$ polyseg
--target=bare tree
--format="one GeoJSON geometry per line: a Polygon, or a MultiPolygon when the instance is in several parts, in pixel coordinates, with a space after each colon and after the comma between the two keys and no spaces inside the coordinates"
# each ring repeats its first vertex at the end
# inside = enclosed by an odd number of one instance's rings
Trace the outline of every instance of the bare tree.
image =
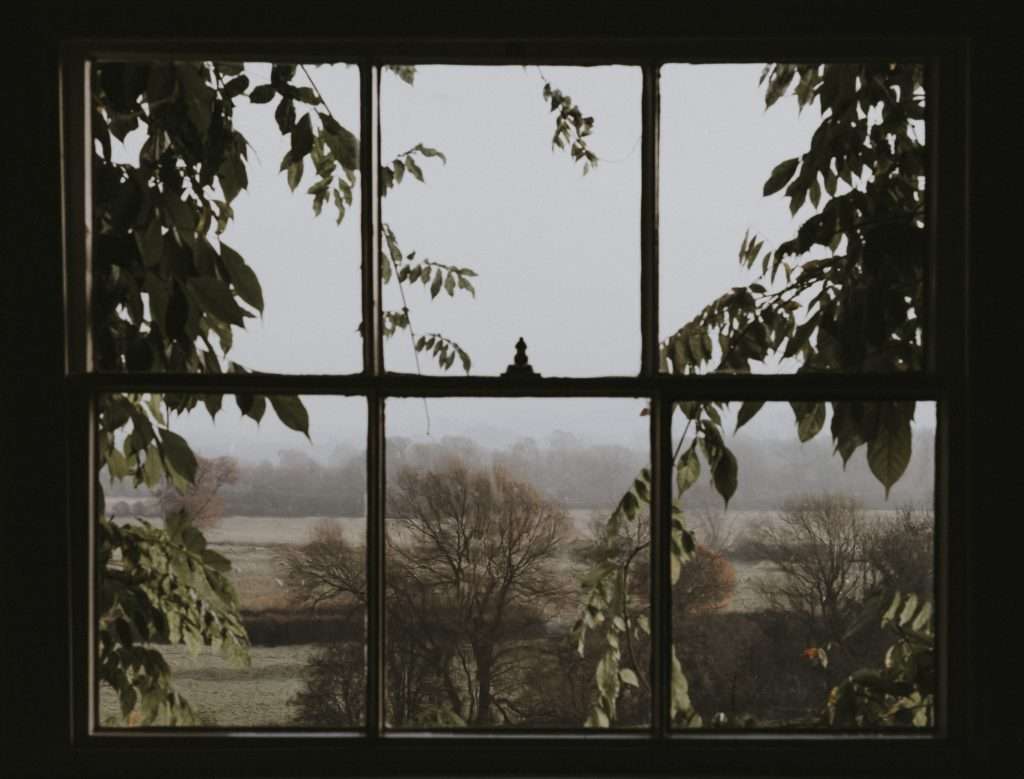
{"type": "Polygon", "coordinates": [[[805,495],[787,502],[773,520],[759,529],[755,542],[761,557],[772,564],[775,571],[758,579],[755,585],[760,595],[770,608],[796,615],[803,622],[809,637],[825,641],[841,642],[859,614],[863,598],[873,581],[871,570],[864,556],[868,530],[864,513],[859,503],[851,497],[836,494],[805,495]]]}
{"type": "Polygon", "coordinates": [[[567,539],[569,520],[565,511],[541,497],[529,484],[513,480],[501,469],[471,471],[461,459],[453,458],[438,470],[416,471],[405,469],[399,473],[393,501],[397,513],[395,532],[389,533],[390,558],[405,570],[411,580],[428,589],[449,618],[445,621],[452,631],[452,655],[443,669],[445,687],[453,708],[467,722],[484,725],[517,717],[514,686],[504,687],[502,681],[519,677],[524,653],[523,639],[542,635],[549,615],[554,614],[570,594],[563,577],[559,577],[554,565],[567,539]]]}
{"type": "Polygon", "coordinates": [[[725,608],[731,600],[736,588],[736,576],[734,567],[723,555],[703,545],[697,545],[693,556],[681,570],[679,579],[673,588],[672,595],[673,626],[677,628],[691,617],[709,614],[725,608]]]}
{"type": "MultiPolygon", "coordinates": [[[[568,534],[568,514],[543,498],[527,484],[510,479],[502,470],[471,470],[456,457],[430,470],[403,469],[396,477],[389,504],[398,517],[390,521],[387,535],[386,628],[386,666],[389,721],[398,728],[409,724],[522,722],[543,715],[536,692],[527,689],[541,669],[550,667],[546,630],[550,617],[566,607],[572,583],[556,569],[568,534]]],[[[318,525],[308,544],[285,551],[280,559],[286,583],[299,602],[310,605],[366,604],[364,546],[350,543],[335,523],[318,525]]],[[[315,703],[307,696],[296,700],[310,712],[346,718],[351,707],[338,705],[343,691],[323,693],[338,699],[315,703]]],[[[329,671],[325,664],[309,678],[349,682],[353,672],[329,671]]],[[[334,661],[346,660],[335,651],[334,661]]]]}
{"type": "Polygon", "coordinates": [[[865,543],[865,556],[878,577],[877,586],[887,592],[914,593],[922,597],[933,598],[934,550],[934,514],[930,511],[905,505],[892,517],[880,518],[870,532],[865,543]]]}
{"type": "Polygon", "coordinates": [[[184,510],[191,518],[194,525],[201,528],[213,527],[223,515],[223,499],[218,493],[223,486],[237,483],[239,476],[239,463],[234,457],[205,458],[197,457],[196,477],[184,493],[169,484],[156,493],[162,512],[166,514],[184,510]]]}
{"type": "Polygon", "coordinates": [[[710,551],[720,554],[726,554],[731,551],[737,539],[738,534],[734,524],[734,515],[729,515],[721,509],[705,504],[700,508],[688,513],[693,528],[696,532],[699,543],[710,551]]]}

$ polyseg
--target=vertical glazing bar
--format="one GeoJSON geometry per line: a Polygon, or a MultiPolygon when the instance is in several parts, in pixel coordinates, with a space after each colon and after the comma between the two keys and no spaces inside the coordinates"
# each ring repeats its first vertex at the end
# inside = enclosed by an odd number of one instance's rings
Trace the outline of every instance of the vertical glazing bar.
{"type": "Polygon", "coordinates": [[[90,142],[92,131],[88,97],[91,90],[89,65],[80,49],[71,49],[63,51],[60,80],[61,104],[61,173],[63,236],[65,319],[65,373],[82,373],[92,368],[92,324],[89,313],[91,249],[92,196],[90,178],[91,163],[90,142]]]}
{"type": "Polygon", "coordinates": [[[368,459],[367,504],[367,634],[366,638],[367,686],[366,728],[370,737],[381,735],[385,720],[384,702],[385,698],[383,664],[385,660],[385,539],[384,498],[385,450],[384,441],[385,399],[375,390],[368,395],[367,455],[368,459]]]}
{"type": "MultiPolygon", "coordinates": [[[[384,399],[374,390],[367,396],[367,537],[366,552],[367,598],[366,670],[367,686],[366,727],[369,737],[381,734],[384,718],[383,664],[384,618],[384,399]]],[[[378,178],[379,162],[379,67],[372,63],[365,62],[360,65],[360,167],[361,173],[364,372],[377,377],[383,373],[380,324],[379,225],[380,206],[378,178]]]]}
{"type": "Polygon", "coordinates": [[[659,89],[660,67],[659,63],[647,63],[643,69],[642,112],[642,146],[641,237],[641,327],[642,341],[641,374],[648,377],[658,372],[658,324],[659,318],[658,275],[658,250],[659,246],[658,217],[658,168],[660,120],[660,96],[659,89]]]}
{"type": "Polygon", "coordinates": [[[651,683],[653,717],[652,725],[655,738],[666,738],[670,727],[671,673],[671,612],[670,573],[672,482],[672,440],[671,419],[673,403],[659,392],[652,399],[650,432],[652,459],[651,531],[651,622],[652,628],[651,683]]]}
{"type": "Polygon", "coordinates": [[[383,372],[381,331],[379,254],[380,236],[380,205],[378,176],[380,155],[379,148],[379,66],[364,62],[360,67],[360,162],[361,184],[362,286],[364,370],[368,375],[378,376],[383,372]]]}
{"type": "MultiPolygon", "coordinates": [[[[671,608],[668,586],[669,576],[671,482],[667,475],[671,472],[671,405],[658,395],[652,398],[650,451],[652,460],[651,539],[651,618],[652,630],[651,681],[652,728],[656,737],[664,738],[669,728],[669,700],[671,632],[670,618],[671,608]]],[[[659,247],[658,218],[658,169],[660,121],[659,63],[651,62],[643,66],[642,114],[641,270],[641,313],[642,351],[641,376],[654,376],[659,370],[658,352],[658,251],[659,247]]]]}

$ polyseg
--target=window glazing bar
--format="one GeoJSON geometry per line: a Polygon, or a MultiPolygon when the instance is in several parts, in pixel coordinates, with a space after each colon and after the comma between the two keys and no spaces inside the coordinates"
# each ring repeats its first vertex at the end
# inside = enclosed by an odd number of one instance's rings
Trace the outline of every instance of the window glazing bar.
{"type": "Polygon", "coordinates": [[[657,373],[659,365],[658,331],[659,313],[659,232],[658,191],[659,177],[658,165],[660,126],[660,94],[659,89],[660,67],[658,63],[648,63],[643,66],[642,109],[642,130],[641,229],[641,329],[642,341],[641,374],[648,377],[657,373]]]}
{"type": "Polygon", "coordinates": [[[657,738],[667,738],[671,726],[670,704],[671,698],[671,660],[672,642],[670,568],[671,541],[672,469],[672,439],[671,420],[674,403],[660,393],[653,398],[651,408],[652,488],[650,514],[651,563],[650,567],[651,639],[651,695],[653,735],[657,738]]]}
{"type": "MultiPolygon", "coordinates": [[[[384,660],[384,567],[385,545],[384,508],[384,400],[378,391],[367,393],[367,414],[366,572],[367,590],[366,641],[366,729],[370,738],[381,734],[384,718],[383,664],[384,660]]],[[[380,207],[378,176],[380,155],[379,142],[379,66],[371,62],[360,64],[360,143],[362,275],[364,374],[375,378],[383,373],[379,275],[380,207]]]]}

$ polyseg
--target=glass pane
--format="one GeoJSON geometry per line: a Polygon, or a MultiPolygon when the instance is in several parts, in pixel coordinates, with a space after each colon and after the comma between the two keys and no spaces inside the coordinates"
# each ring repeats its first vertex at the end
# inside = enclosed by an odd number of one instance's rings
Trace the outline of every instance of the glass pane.
{"type": "Polygon", "coordinates": [[[818,371],[883,372],[923,369],[921,313],[924,299],[927,242],[924,218],[925,154],[923,66],[878,64],[771,65],[762,83],[763,64],[670,65],[662,68],[660,172],[660,328],[664,358],[661,370],[677,373],[818,371]]]}
{"type": "MultiPolygon", "coordinates": [[[[679,447],[677,461],[682,487],[691,481],[693,456],[699,458],[701,475],[677,501],[694,542],[672,588],[673,638],[683,675],[675,690],[687,689],[691,709],[675,718],[676,727],[872,730],[935,727],[934,533],[935,404],[931,402],[766,404],[748,421],[751,405],[720,408],[725,431],[734,431],[738,414],[745,424],[718,444],[705,436],[706,421],[694,425],[679,411],[674,426],[679,447]],[[727,507],[710,481],[737,484],[728,474],[738,472],[738,483],[727,507]],[[730,450],[739,470],[727,468],[728,455],[714,456],[724,446],[730,450]],[[857,437],[871,427],[870,444],[855,446],[857,437]],[[840,438],[831,442],[820,430],[826,425],[840,438]],[[693,450],[695,430],[702,440],[693,450]]],[[[697,416],[696,406],[685,406],[685,412],[697,416]]]]}
{"type": "Polygon", "coordinates": [[[513,361],[516,339],[525,338],[533,367],[543,375],[636,374],[639,364],[641,75],[637,67],[475,67],[417,66],[414,70],[384,71],[381,88],[382,163],[385,331],[392,332],[385,351],[389,371],[435,373],[465,369],[459,350],[469,356],[472,373],[498,375],[513,361]]]}
{"type": "MultiPolygon", "coordinates": [[[[339,729],[359,727],[364,721],[365,519],[365,399],[312,396],[300,399],[309,414],[309,439],[276,418],[303,427],[295,399],[226,397],[214,425],[205,409],[185,410],[187,397],[110,395],[99,399],[99,429],[101,518],[96,528],[98,569],[97,623],[98,724],[105,728],[186,725],[215,728],[301,727],[339,729]],[[260,425],[241,417],[235,405],[245,405],[254,418],[264,402],[268,407],[260,425]]],[[[221,396],[206,396],[216,406],[221,396]]]]}
{"type": "Polygon", "coordinates": [[[272,66],[267,63],[102,63],[94,65],[93,92],[101,110],[94,117],[93,195],[96,219],[93,300],[97,369],[202,372],[227,371],[231,361],[253,371],[295,373],[349,373],[362,369],[359,190],[358,181],[359,75],[356,67],[346,65],[272,66]]]}
{"type": "Polygon", "coordinates": [[[647,494],[648,427],[641,400],[429,399],[430,435],[426,436],[423,399],[401,399],[388,402],[387,479],[387,636],[385,684],[388,725],[397,729],[576,729],[597,724],[626,728],[646,726],[650,722],[648,512],[634,498],[629,514],[618,508],[627,489],[647,494]],[[599,703],[602,690],[616,702],[612,718],[599,703]]]}

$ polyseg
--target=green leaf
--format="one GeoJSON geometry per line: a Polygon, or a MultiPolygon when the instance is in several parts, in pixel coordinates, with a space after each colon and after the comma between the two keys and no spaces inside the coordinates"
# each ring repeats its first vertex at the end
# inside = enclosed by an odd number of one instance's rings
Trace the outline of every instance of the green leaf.
{"type": "Polygon", "coordinates": [[[743,402],[738,413],[736,426],[734,432],[738,430],[758,413],[766,401],[760,400],[749,400],[743,402]]]}
{"type": "Polygon", "coordinates": [[[784,161],[775,166],[769,178],[764,184],[763,191],[763,196],[769,196],[782,189],[788,183],[795,173],[799,164],[799,158],[793,158],[784,161]]]}
{"type": "Polygon", "coordinates": [[[921,632],[925,631],[929,624],[932,614],[933,608],[932,603],[928,601],[924,601],[921,605],[920,611],[914,619],[910,627],[915,631],[921,632]]]}
{"type": "Polygon", "coordinates": [[[287,181],[289,188],[293,191],[300,185],[304,170],[304,164],[301,158],[290,163],[287,167],[287,181]]]}
{"type": "Polygon", "coordinates": [[[424,182],[424,176],[422,170],[411,156],[405,157],[405,164],[406,168],[415,178],[421,182],[424,182]]]}
{"type": "Polygon", "coordinates": [[[426,157],[436,157],[441,159],[445,165],[447,162],[447,158],[443,153],[436,149],[419,144],[414,148],[426,157]]]}
{"type": "Polygon", "coordinates": [[[723,498],[726,506],[738,487],[738,465],[735,457],[729,449],[723,446],[719,457],[713,468],[713,482],[716,490],[723,498]]]}
{"type": "Polygon", "coordinates": [[[158,450],[155,446],[148,446],[145,451],[145,462],[143,468],[143,481],[147,487],[152,488],[156,487],[164,473],[163,465],[158,450]]]}
{"type": "Polygon", "coordinates": [[[443,280],[443,274],[441,270],[437,269],[430,287],[431,299],[435,298],[439,292],[441,288],[443,280]]]}
{"type": "Polygon", "coordinates": [[[680,457],[676,467],[677,473],[677,482],[678,494],[682,495],[698,480],[701,468],[699,458],[695,450],[692,447],[683,453],[680,457]]]}
{"type": "Polygon", "coordinates": [[[218,279],[210,277],[195,277],[189,280],[189,286],[205,311],[223,322],[239,326],[243,325],[243,313],[227,285],[218,279]]]}
{"type": "Polygon", "coordinates": [[[225,243],[221,242],[221,257],[235,291],[242,300],[260,312],[264,311],[264,301],[261,286],[255,272],[247,265],[239,254],[225,243]]]}
{"type": "Polygon", "coordinates": [[[249,94],[249,98],[252,103],[263,104],[271,101],[274,97],[276,93],[275,87],[269,83],[255,87],[249,94]]]}
{"type": "Polygon", "coordinates": [[[619,672],[619,676],[622,683],[635,687],[639,687],[639,680],[636,674],[632,669],[626,668],[622,668],[619,672]]]}
{"type": "Polygon", "coordinates": [[[226,97],[233,98],[243,93],[249,87],[249,81],[247,77],[243,75],[239,75],[226,83],[223,88],[223,92],[226,97]]]}
{"type": "Polygon", "coordinates": [[[219,572],[224,573],[230,571],[232,566],[229,559],[209,549],[205,549],[201,555],[203,564],[219,572]]]}
{"type": "Polygon", "coordinates": [[[894,595],[891,604],[881,618],[881,625],[883,628],[895,618],[901,602],[901,594],[897,591],[894,595]]]}
{"type": "Polygon", "coordinates": [[[201,68],[191,63],[176,63],[174,67],[180,85],[184,94],[187,113],[190,120],[199,131],[201,135],[205,135],[210,127],[212,106],[213,91],[206,83],[201,73],[201,68]]]}
{"type": "Polygon", "coordinates": [[[309,419],[307,410],[299,397],[295,395],[269,395],[268,398],[281,422],[291,429],[301,432],[309,439],[309,419]]]}
{"type": "Polygon", "coordinates": [[[239,393],[236,397],[236,402],[242,414],[251,418],[259,423],[264,415],[266,407],[266,397],[259,395],[254,395],[247,393],[239,393]]]}
{"type": "MultiPolygon", "coordinates": [[[[358,139],[348,130],[329,117],[324,123],[326,131],[325,140],[332,153],[346,170],[356,170],[359,166],[359,146],[358,139]]],[[[323,121],[326,114],[320,114],[323,121]]]]}
{"type": "Polygon", "coordinates": [[[186,440],[179,435],[165,428],[160,428],[160,434],[162,451],[166,462],[175,472],[190,483],[194,483],[197,470],[197,461],[195,456],[186,440]]]}
{"type": "Polygon", "coordinates": [[[818,434],[824,425],[826,414],[826,408],[824,402],[790,402],[794,411],[798,425],[798,437],[801,443],[808,441],[818,434]]]}
{"type": "Polygon", "coordinates": [[[296,125],[291,134],[291,153],[294,160],[299,161],[305,155],[311,151],[313,144],[313,136],[310,113],[303,115],[296,125]]]}
{"type": "Polygon", "coordinates": [[[162,231],[159,219],[151,219],[144,232],[135,231],[135,237],[144,265],[148,268],[159,267],[163,252],[163,242],[162,231]]]}
{"type": "Polygon", "coordinates": [[[898,620],[900,626],[904,627],[910,623],[916,613],[918,605],[918,596],[912,593],[907,596],[905,601],[898,620]]]}
{"type": "Polygon", "coordinates": [[[873,437],[868,440],[867,459],[871,471],[884,487],[887,499],[891,488],[905,471],[911,459],[912,437],[909,418],[900,422],[891,420],[887,423],[880,424],[873,437]]]}

